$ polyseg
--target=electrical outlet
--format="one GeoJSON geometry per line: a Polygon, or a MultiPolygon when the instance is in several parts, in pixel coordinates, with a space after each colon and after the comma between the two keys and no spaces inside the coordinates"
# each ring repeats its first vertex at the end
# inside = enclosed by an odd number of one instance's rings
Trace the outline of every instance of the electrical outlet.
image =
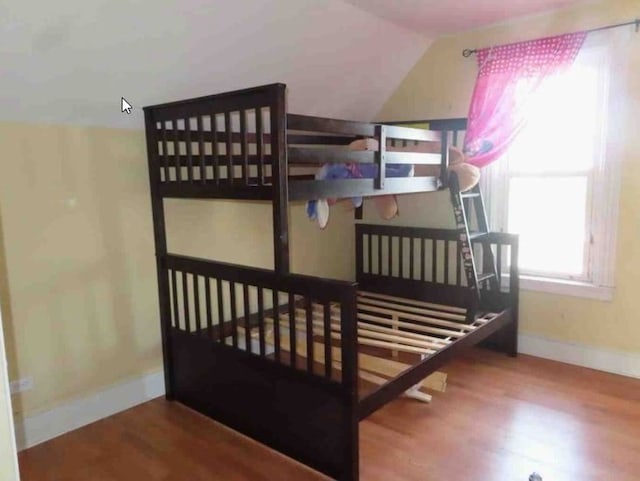
{"type": "Polygon", "coordinates": [[[22,392],[28,391],[33,389],[34,385],[32,377],[27,377],[14,381],[10,382],[10,394],[16,394],[22,392]]]}

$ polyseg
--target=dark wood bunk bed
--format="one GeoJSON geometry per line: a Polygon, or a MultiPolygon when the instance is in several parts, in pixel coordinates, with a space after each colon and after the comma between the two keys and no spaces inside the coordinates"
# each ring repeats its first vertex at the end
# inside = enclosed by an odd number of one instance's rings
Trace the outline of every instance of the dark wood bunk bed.
{"type": "Polygon", "coordinates": [[[284,84],[272,85],[148,107],[145,116],[157,265],[166,397],[182,403],[338,480],[358,480],[358,423],[438,369],[463,348],[486,341],[512,355],[516,354],[518,298],[517,238],[509,234],[484,232],[481,217],[475,233],[470,230],[467,215],[473,202],[484,217],[478,188],[468,193],[458,192],[456,176],[448,174],[448,146],[465,126],[464,120],[432,121],[429,130],[286,114],[284,84]],[[356,224],[356,282],[344,282],[289,273],[288,202],[322,198],[383,195],[434,191],[450,188],[459,228],[453,230],[356,224]],[[251,199],[269,201],[273,206],[274,270],[262,269],[172,254],[167,251],[164,209],[164,198],[251,199]],[[299,167],[313,167],[333,162],[378,164],[378,175],[372,179],[317,180],[299,167]],[[385,164],[440,164],[439,177],[385,178],[385,164]],[[386,152],[386,139],[405,143],[438,142],[439,153],[386,152]],[[363,370],[372,361],[400,351],[403,360],[379,377],[363,370]],[[378,151],[354,152],[344,149],[351,141],[365,136],[379,139],[378,151]],[[481,275],[475,269],[480,263],[496,275],[481,275]],[[508,266],[509,278],[502,279],[502,266],[508,266]]]}

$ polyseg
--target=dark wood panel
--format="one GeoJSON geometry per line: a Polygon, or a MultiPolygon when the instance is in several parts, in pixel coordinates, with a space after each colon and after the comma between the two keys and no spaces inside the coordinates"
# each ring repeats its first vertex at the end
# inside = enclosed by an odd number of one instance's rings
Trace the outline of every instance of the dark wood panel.
{"type": "Polygon", "coordinates": [[[319,377],[308,376],[301,372],[220,344],[213,343],[202,337],[174,330],[171,338],[176,360],[176,387],[175,396],[177,400],[271,447],[337,479],[354,479],[345,475],[344,451],[352,449],[348,446],[352,441],[344,430],[343,419],[351,415],[345,405],[342,385],[319,377]]]}
{"type": "Polygon", "coordinates": [[[438,190],[438,179],[434,177],[413,177],[411,178],[386,178],[384,189],[379,190],[374,188],[374,179],[342,179],[330,180],[296,181],[290,183],[289,199],[293,201],[302,200],[310,200],[322,198],[342,198],[360,196],[372,196],[393,194],[425,192],[438,190]]]}
{"type": "Polygon", "coordinates": [[[317,117],[292,114],[287,114],[287,129],[311,132],[316,132],[331,133],[349,135],[373,137],[375,124],[353,121],[317,117]]]}

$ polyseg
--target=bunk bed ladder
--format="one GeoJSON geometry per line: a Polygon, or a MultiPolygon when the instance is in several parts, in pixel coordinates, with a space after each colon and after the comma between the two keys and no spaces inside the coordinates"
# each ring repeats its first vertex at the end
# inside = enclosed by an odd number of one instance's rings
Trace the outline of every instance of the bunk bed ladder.
{"type": "Polygon", "coordinates": [[[453,174],[450,179],[450,192],[458,233],[458,238],[467,284],[471,292],[467,314],[467,321],[473,321],[483,299],[481,288],[483,284],[488,282],[490,290],[495,292],[499,291],[499,279],[494,256],[489,240],[489,228],[483,198],[478,184],[468,191],[460,192],[457,176],[453,174]],[[482,271],[478,272],[478,263],[473,247],[474,242],[482,246],[482,271]],[[471,229],[471,210],[475,211],[477,231],[471,229]]]}

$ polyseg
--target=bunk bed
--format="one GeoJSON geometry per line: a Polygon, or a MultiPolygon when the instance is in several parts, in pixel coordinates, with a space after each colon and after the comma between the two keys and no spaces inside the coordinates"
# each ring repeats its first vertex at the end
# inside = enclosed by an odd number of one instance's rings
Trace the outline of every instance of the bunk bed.
{"type": "Polygon", "coordinates": [[[166,397],[182,403],[338,480],[358,480],[358,423],[395,398],[412,389],[464,348],[485,341],[513,356],[516,352],[518,299],[517,236],[488,232],[479,188],[460,193],[455,175],[448,172],[449,148],[464,130],[464,120],[429,122],[431,130],[287,114],[283,83],[144,108],[156,253],[166,397]],[[355,223],[356,283],[290,274],[288,204],[292,201],[437,191],[449,188],[458,227],[450,230],[355,223]],[[273,203],[274,270],[269,270],[179,255],[167,251],[164,205],[165,198],[252,199],[273,203]],[[317,180],[313,168],[332,162],[375,164],[377,173],[374,178],[317,180]],[[386,165],[439,165],[438,176],[386,178],[386,165]],[[388,152],[387,140],[407,144],[431,143],[436,152],[388,152]],[[361,138],[376,138],[379,148],[374,151],[350,151],[346,146],[361,138]],[[473,229],[469,217],[474,208],[479,219],[473,229]],[[480,265],[490,274],[478,273],[480,265]]]}

